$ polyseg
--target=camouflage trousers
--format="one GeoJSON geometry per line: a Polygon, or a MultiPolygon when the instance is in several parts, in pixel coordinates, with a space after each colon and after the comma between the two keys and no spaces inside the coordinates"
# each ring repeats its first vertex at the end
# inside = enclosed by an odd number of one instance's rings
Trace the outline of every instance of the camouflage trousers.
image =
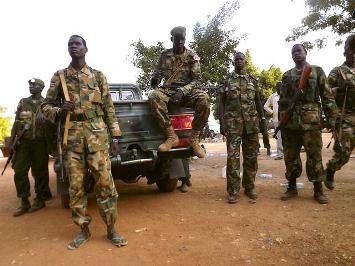
{"type": "Polygon", "coordinates": [[[72,218],[75,223],[80,226],[90,223],[91,217],[87,211],[87,204],[88,196],[85,190],[84,183],[84,179],[87,169],[90,170],[95,180],[95,189],[96,199],[100,214],[102,218],[107,226],[113,226],[117,218],[117,201],[118,195],[111,172],[111,165],[108,152],[107,150],[100,150],[92,153],[80,153],[72,151],[67,151],[67,166],[69,174],[69,178],[70,184],[69,188],[70,202],[70,206],[72,210],[72,218]]]}
{"type": "Polygon", "coordinates": [[[322,162],[322,138],[320,130],[310,130],[306,131],[302,130],[298,130],[282,129],[282,138],[284,154],[284,159],[286,168],[286,172],[285,177],[289,180],[292,178],[297,178],[301,175],[302,171],[302,162],[300,157],[300,153],[302,146],[304,146],[307,158],[306,165],[306,171],[309,181],[314,182],[322,182],[324,177],[324,170],[322,162]]]}
{"type": "Polygon", "coordinates": [[[242,186],[246,189],[253,189],[254,187],[255,176],[258,168],[257,161],[257,153],[259,142],[258,133],[256,133],[240,136],[234,133],[228,133],[227,136],[227,191],[229,195],[236,194],[240,189],[240,147],[242,143],[243,163],[243,171],[242,186]]]}
{"type": "Polygon", "coordinates": [[[30,168],[35,181],[35,186],[34,186],[36,195],[39,200],[43,200],[46,198],[51,196],[49,185],[48,157],[46,146],[44,139],[31,140],[27,139],[22,139],[20,144],[17,148],[16,155],[12,162],[12,166],[15,172],[14,179],[15,184],[18,197],[22,198],[30,196],[30,183],[29,179],[28,174],[30,168]]]}
{"type": "Polygon", "coordinates": [[[332,159],[328,161],[327,165],[327,169],[331,170],[336,171],[340,170],[342,166],[346,164],[349,160],[352,152],[355,145],[355,129],[352,125],[347,123],[343,123],[342,127],[339,131],[339,127],[337,130],[338,136],[341,136],[340,142],[341,146],[336,141],[333,147],[334,153],[332,159]],[[340,131],[341,129],[341,133],[340,135],[340,131]]]}
{"type": "MultiPolygon", "coordinates": [[[[207,93],[202,90],[198,89],[194,89],[189,93],[182,98],[181,102],[183,106],[190,107],[194,108],[195,112],[193,121],[192,122],[192,128],[195,130],[201,130],[205,125],[207,123],[210,111],[210,106],[209,97],[207,93]]],[[[176,92],[176,90],[171,88],[167,89],[159,88],[152,91],[148,96],[151,107],[152,113],[161,128],[167,128],[171,126],[171,122],[168,114],[168,110],[167,106],[170,99],[176,92]]]]}

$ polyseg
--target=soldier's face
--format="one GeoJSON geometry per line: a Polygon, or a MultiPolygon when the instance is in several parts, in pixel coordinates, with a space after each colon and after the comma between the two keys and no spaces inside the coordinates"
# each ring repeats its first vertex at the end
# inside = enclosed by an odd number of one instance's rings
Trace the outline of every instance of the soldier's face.
{"type": "Polygon", "coordinates": [[[295,45],[292,49],[292,56],[293,60],[295,63],[299,63],[304,61],[306,60],[306,56],[307,54],[303,46],[301,45],[295,45]]]}
{"type": "Polygon", "coordinates": [[[179,36],[181,37],[172,37],[173,47],[175,49],[180,49],[180,50],[184,48],[184,46],[186,38],[183,36],[179,36]]]}
{"type": "Polygon", "coordinates": [[[85,55],[87,51],[87,47],[84,44],[81,38],[79,37],[73,36],[75,37],[71,37],[68,42],[68,49],[69,53],[72,58],[83,58],[85,55]]]}
{"type": "Polygon", "coordinates": [[[29,86],[30,93],[33,94],[41,93],[42,92],[42,88],[40,86],[33,83],[32,82],[29,86]]]}
{"type": "Polygon", "coordinates": [[[237,54],[234,59],[234,65],[236,70],[240,70],[244,68],[246,63],[245,56],[242,54],[237,54]]]}

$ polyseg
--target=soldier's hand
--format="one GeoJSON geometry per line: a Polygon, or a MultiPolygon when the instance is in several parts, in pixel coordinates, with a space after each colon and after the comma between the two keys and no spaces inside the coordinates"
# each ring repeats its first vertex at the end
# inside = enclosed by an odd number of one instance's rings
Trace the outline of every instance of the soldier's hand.
{"type": "Polygon", "coordinates": [[[171,98],[171,100],[170,98],[171,102],[175,103],[179,103],[181,100],[183,96],[183,91],[179,89],[171,98]]]}
{"type": "Polygon", "coordinates": [[[220,133],[224,136],[226,136],[225,129],[223,125],[220,125],[220,133]]]}
{"type": "Polygon", "coordinates": [[[119,139],[117,138],[113,138],[110,144],[110,153],[115,156],[119,155],[119,151],[120,151],[118,143],[119,143],[119,139]]]}
{"type": "Polygon", "coordinates": [[[39,124],[44,124],[46,121],[46,119],[42,112],[38,112],[36,118],[36,123],[39,124]]]}
{"type": "Polygon", "coordinates": [[[66,112],[70,112],[74,111],[75,107],[75,106],[74,102],[70,101],[64,101],[64,103],[61,109],[66,113],[66,112]]]}

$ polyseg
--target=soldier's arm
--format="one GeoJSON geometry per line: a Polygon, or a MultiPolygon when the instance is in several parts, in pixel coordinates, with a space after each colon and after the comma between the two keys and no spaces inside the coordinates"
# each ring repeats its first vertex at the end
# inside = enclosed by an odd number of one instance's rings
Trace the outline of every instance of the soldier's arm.
{"type": "Polygon", "coordinates": [[[110,133],[112,137],[117,137],[121,136],[121,131],[119,126],[118,121],[115,115],[115,110],[109,90],[107,80],[103,73],[102,74],[99,70],[98,73],[100,82],[99,86],[100,86],[102,101],[102,109],[104,113],[104,120],[108,127],[110,133]]]}
{"type": "Polygon", "coordinates": [[[163,54],[161,54],[159,58],[159,60],[157,65],[152,75],[151,81],[151,85],[152,87],[156,87],[160,84],[162,77],[162,60],[163,54]]]}
{"type": "Polygon", "coordinates": [[[190,64],[191,64],[190,74],[191,76],[191,82],[180,89],[182,90],[184,95],[188,94],[190,92],[194,89],[201,86],[202,77],[200,65],[199,58],[197,54],[193,54],[192,57],[190,64]]]}
{"type": "Polygon", "coordinates": [[[319,89],[323,110],[327,118],[329,123],[332,128],[335,127],[335,123],[338,111],[334,97],[334,96],[331,90],[326,76],[322,68],[317,68],[317,73],[319,89]]]}
{"type": "Polygon", "coordinates": [[[56,123],[59,118],[60,106],[60,91],[61,87],[60,80],[58,72],[56,72],[53,76],[50,82],[50,86],[47,92],[46,97],[41,105],[41,109],[43,114],[46,118],[48,120],[52,122],[52,123],[56,123]]]}
{"type": "Polygon", "coordinates": [[[336,96],[336,94],[338,90],[340,85],[339,84],[339,72],[338,67],[337,67],[332,70],[331,71],[328,76],[328,80],[329,86],[334,96],[336,96]]]}
{"type": "Polygon", "coordinates": [[[225,92],[227,85],[228,84],[224,84],[224,86],[219,88],[217,97],[218,111],[219,120],[220,126],[220,133],[223,135],[225,135],[225,130],[226,130],[223,119],[225,111],[225,101],[226,99],[225,92]]]}
{"type": "Polygon", "coordinates": [[[263,112],[263,107],[261,99],[261,92],[257,84],[258,83],[254,83],[255,87],[256,87],[255,98],[256,109],[258,113],[260,119],[265,119],[264,110],[263,112]]]}

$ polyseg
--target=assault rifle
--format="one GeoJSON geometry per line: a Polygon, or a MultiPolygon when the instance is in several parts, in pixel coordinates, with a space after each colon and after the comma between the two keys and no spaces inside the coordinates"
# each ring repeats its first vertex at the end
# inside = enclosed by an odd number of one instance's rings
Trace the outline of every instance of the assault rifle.
{"type": "Polygon", "coordinates": [[[10,150],[9,156],[7,160],[5,165],[1,174],[1,176],[3,175],[8,165],[12,159],[13,158],[15,157],[16,153],[17,146],[20,144],[20,141],[24,134],[29,128],[29,125],[27,124],[25,124],[23,128],[19,134],[15,136],[12,146],[10,150]]]}
{"type": "Polygon", "coordinates": [[[303,70],[301,76],[298,89],[297,89],[292,98],[289,105],[274,132],[274,133],[273,137],[277,139],[277,134],[279,130],[285,127],[285,126],[289,121],[293,113],[296,104],[301,98],[304,92],[306,84],[310,76],[312,70],[311,66],[307,65],[306,65],[303,70]]]}
{"type": "Polygon", "coordinates": [[[61,127],[61,121],[60,118],[57,124],[57,156],[58,156],[56,165],[55,166],[55,170],[57,174],[58,179],[60,182],[64,182],[64,173],[65,175],[64,168],[63,151],[62,146],[61,127]]]}

